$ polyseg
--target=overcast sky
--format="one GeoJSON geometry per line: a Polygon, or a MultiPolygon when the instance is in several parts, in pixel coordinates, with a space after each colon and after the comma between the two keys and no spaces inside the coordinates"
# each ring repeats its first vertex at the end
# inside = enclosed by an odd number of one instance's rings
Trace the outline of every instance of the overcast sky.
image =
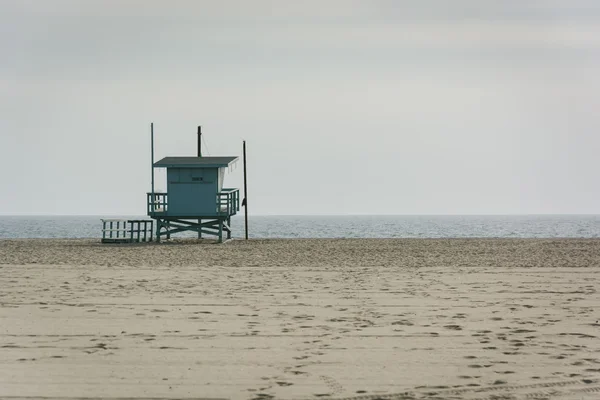
{"type": "MultiPolygon", "coordinates": [[[[416,0],[314,1],[0,0],[0,214],[56,214],[143,215],[150,184],[150,121],[155,123],[156,157],[196,155],[196,125],[202,125],[209,155],[240,155],[244,138],[248,145],[250,214],[483,214],[600,213],[599,157],[600,147],[600,3],[596,0],[416,0]]],[[[226,178],[226,187],[242,187],[242,163],[226,178]]],[[[164,175],[157,174],[157,188],[165,188],[164,175]]]]}

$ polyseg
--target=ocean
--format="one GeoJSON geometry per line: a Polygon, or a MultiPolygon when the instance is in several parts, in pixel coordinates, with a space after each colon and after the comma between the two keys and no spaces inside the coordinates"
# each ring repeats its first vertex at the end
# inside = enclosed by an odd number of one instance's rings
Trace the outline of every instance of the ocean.
{"type": "MultiPolygon", "coordinates": [[[[530,215],[508,216],[364,216],[253,216],[249,218],[249,234],[251,238],[476,238],[600,238],[600,215],[530,215]]],[[[102,226],[101,221],[102,216],[0,216],[0,238],[100,238],[102,226]]],[[[244,229],[244,218],[238,215],[232,219],[233,237],[243,237],[244,229]]],[[[172,237],[193,237],[193,234],[179,234],[172,237]]],[[[122,218],[145,218],[145,217],[126,217],[122,218]]]]}

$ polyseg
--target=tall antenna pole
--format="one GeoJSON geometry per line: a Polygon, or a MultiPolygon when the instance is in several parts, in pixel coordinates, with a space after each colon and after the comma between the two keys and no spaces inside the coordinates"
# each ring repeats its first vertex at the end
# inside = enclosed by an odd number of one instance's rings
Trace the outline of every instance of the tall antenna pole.
{"type": "Polygon", "coordinates": [[[155,189],[154,168],[154,134],[153,123],[151,123],[151,194],[152,192],[151,199],[151,211],[154,212],[155,210],[155,189]]]}
{"type": "Polygon", "coordinates": [[[201,137],[202,133],[201,132],[201,126],[198,126],[198,138],[197,151],[197,155],[198,157],[202,157],[202,152],[201,137]]]}
{"type": "Polygon", "coordinates": [[[247,185],[247,175],[246,148],[246,142],[244,139],[243,144],[243,156],[244,178],[244,191],[245,225],[245,240],[248,240],[248,208],[247,185]]]}

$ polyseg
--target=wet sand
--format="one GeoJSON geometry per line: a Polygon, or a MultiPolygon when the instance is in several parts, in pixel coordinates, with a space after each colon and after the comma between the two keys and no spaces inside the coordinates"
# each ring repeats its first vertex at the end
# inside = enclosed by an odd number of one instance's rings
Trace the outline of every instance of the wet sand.
{"type": "Polygon", "coordinates": [[[219,245],[186,241],[159,244],[105,245],[89,240],[0,240],[0,398],[71,398],[76,397],[135,398],[326,399],[600,399],[600,297],[597,290],[600,273],[600,240],[487,239],[483,240],[376,239],[330,240],[237,240],[219,245]]]}

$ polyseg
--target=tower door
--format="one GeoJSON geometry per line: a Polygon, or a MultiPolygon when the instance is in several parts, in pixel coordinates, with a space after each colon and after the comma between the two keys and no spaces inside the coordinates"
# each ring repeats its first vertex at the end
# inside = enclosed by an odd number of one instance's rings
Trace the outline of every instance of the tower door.
{"type": "Polygon", "coordinates": [[[169,214],[173,216],[185,216],[189,217],[200,216],[208,216],[213,215],[216,211],[216,174],[211,169],[189,168],[180,168],[172,174],[173,179],[169,179],[169,214]]]}

